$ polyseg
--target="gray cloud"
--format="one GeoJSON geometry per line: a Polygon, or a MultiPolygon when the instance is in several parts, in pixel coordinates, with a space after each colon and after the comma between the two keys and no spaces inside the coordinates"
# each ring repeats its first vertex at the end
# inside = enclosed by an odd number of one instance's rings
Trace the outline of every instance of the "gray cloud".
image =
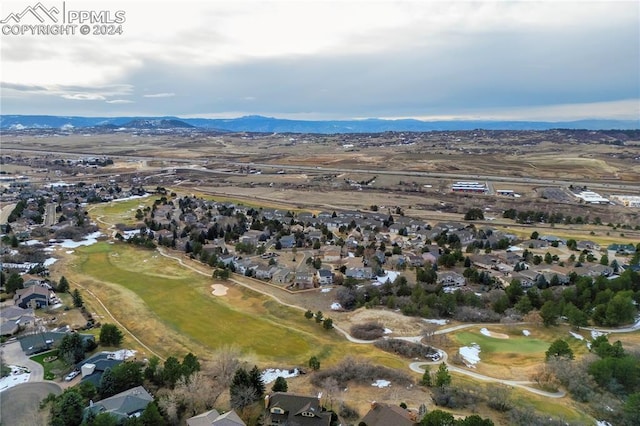
{"type": "MultiPolygon", "coordinates": [[[[302,114],[339,117],[412,116],[478,114],[488,111],[572,104],[587,104],[640,99],[640,25],[634,12],[640,12],[638,3],[613,3],[609,5],[585,3],[463,3],[438,3],[438,15],[431,16],[427,8],[412,2],[416,17],[403,28],[388,28],[375,33],[355,32],[343,41],[343,45],[306,54],[285,54],[260,57],[239,55],[233,62],[215,60],[215,55],[209,56],[204,39],[214,47],[231,45],[232,41],[212,25],[207,30],[181,31],[176,35],[179,44],[137,55],[125,54],[127,65],[111,76],[108,85],[26,85],[15,82],[2,84],[3,94],[12,92],[3,102],[4,111],[44,113],[52,111],[98,115],[129,114],[182,116],[232,113],[281,115],[302,114]],[[77,99],[107,101],[82,104],[84,109],[77,109],[77,99]],[[548,22],[540,21],[541,12],[548,14],[548,22]],[[529,19],[528,7],[535,18],[529,19]]],[[[68,56],[74,60],[109,64],[96,49],[87,57],[79,50],[68,56]]],[[[13,45],[11,55],[17,55],[13,45]]]]}

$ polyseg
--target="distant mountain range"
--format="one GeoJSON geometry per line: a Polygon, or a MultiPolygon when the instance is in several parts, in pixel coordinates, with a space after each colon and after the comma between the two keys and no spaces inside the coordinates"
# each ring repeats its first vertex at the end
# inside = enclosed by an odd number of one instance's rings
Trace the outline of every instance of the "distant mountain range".
{"type": "Polygon", "coordinates": [[[462,120],[440,121],[425,121],[410,119],[387,120],[383,119],[343,120],[292,120],[258,116],[247,116],[236,118],[224,119],[162,117],[93,117],[30,115],[1,115],[0,120],[0,129],[9,130],[36,129],[58,129],[67,130],[89,128],[110,130],[175,129],[199,129],[233,132],[287,133],[316,133],[323,134],[346,133],[376,133],[388,131],[450,131],[482,129],[487,130],[532,130],[567,129],[603,130],[616,129],[625,130],[640,129],[640,120],[584,120],[564,122],[509,121],[466,121],[462,120]]]}

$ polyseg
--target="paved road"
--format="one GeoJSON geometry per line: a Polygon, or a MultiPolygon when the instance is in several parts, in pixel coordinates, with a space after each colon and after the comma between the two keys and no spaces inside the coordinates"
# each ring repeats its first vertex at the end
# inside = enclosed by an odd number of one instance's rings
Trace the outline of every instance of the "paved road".
{"type": "Polygon", "coordinates": [[[42,382],[44,379],[44,368],[38,363],[29,359],[24,353],[18,341],[13,341],[2,345],[2,355],[4,360],[7,364],[23,366],[29,369],[31,373],[29,382],[42,382]]]}
{"type": "Polygon", "coordinates": [[[6,390],[1,393],[0,404],[0,421],[2,425],[13,426],[47,426],[47,411],[40,412],[38,409],[40,402],[51,393],[58,395],[62,393],[62,390],[58,384],[50,381],[36,383],[31,382],[18,385],[6,390]]]}

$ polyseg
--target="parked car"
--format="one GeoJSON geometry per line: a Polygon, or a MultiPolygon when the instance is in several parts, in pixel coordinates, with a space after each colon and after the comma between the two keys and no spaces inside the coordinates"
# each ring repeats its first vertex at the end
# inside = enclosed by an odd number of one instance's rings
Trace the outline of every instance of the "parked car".
{"type": "Polygon", "coordinates": [[[64,380],[66,381],[70,381],[74,379],[74,378],[80,374],[80,372],[76,370],[74,370],[67,375],[64,380]]]}

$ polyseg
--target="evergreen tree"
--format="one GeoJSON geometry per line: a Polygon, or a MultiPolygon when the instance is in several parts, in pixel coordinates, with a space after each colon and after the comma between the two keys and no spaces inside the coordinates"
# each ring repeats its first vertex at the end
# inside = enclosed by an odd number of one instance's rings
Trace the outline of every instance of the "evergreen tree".
{"type": "Polygon", "coordinates": [[[278,376],[275,381],[274,385],[272,387],[272,392],[287,392],[288,388],[288,386],[287,382],[285,378],[281,376],[278,376]]]}
{"type": "Polygon", "coordinates": [[[116,394],[115,390],[116,388],[116,379],[110,367],[107,367],[104,371],[101,377],[99,384],[98,390],[101,396],[101,399],[107,398],[111,396],[116,394]]]}
{"type": "Polygon", "coordinates": [[[315,371],[319,370],[320,366],[320,362],[316,356],[312,356],[309,360],[309,367],[315,371]]]}
{"type": "Polygon", "coordinates": [[[64,393],[55,399],[50,410],[50,426],[79,426],[82,422],[83,414],[83,410],[85,406],[83,398],[75,387],[64,390],[64,393]]]}
{"type": "Polygon", "coordinates": [[[83,303],[83,299],[78,289],[75,289],[72,294],[72,298],[74,306],[78,308],[82,307],[84,302],[83,303]]]}
{"type": "Polygon", "coordinates": [[[62,276],[57,286],[56,291],[61,293],[65,293],[69,291],[69,283],[66,277],[62,276]]]}
{"type": "Polygon", "coordinates": [[[425,366],[425,371],[422,377],[421,384],[424,386],[430,387],[433,385],[432,380],[431,373],[429,365],[425,366]]]}
{"type": "Polygon", "coordinates": [[[435,378],[435,382],[436,386],[441,387],[447,386],[451,384],[452,379],[447,367],[443,361],[437,370],[435,378]]]}
{"type": "Polygon", "coordinates": [[[201,367],[199,362],[196,356],[189,352],[184,358],[182,364],[182,375],[186,378],[190,377],[194,373],[197,371],[200,371],[201,367]]]}
{"type": "Polygon", "coordinates": [[[165,361],[163,370],[162,374],[163,382],[172,388],[173,388],[179,379],[182,375],[182,367],[180,363],[177,358],[171,356],[165,361]]]}
{"type": "Polygon", "coordinates": [[[256,392],[257,398],[262,398],[266,391],[265,385],[260,371],[259,371],[258,367],[254,365],[254,366],[249,373],[251,384],[254,388],[256,392]]]}

